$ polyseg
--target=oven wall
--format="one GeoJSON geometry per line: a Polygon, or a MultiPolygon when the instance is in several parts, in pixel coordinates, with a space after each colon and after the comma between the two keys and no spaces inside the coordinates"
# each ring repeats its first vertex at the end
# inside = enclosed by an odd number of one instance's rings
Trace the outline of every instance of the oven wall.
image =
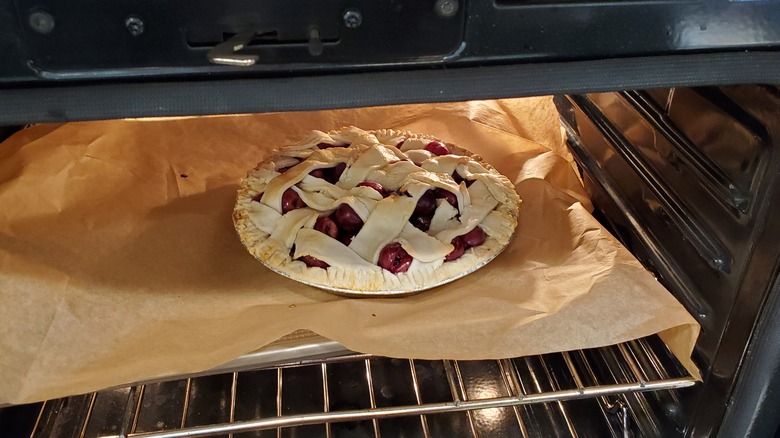
{"type": "Polygon", "coordinates": [[[632,251],[688,309],[703,327],[694,356],[704,375],[704,384],[682,393],[680,406],[658,406],[658,410],[675,424],[678,431],[687,435],[712,436],[717,432],[729,402],[749,342],[778,270],[780,222],[773,220],[780,210],[780,197],[775,189],[780,168],[777,139],[780,134],[780,88],[763,84],[724,87],[674,88],[570,96],[567,100],[557,99],[566,123],[570,128],[572,149],[584,173],[584,180],[603,219],[632,251]]]}

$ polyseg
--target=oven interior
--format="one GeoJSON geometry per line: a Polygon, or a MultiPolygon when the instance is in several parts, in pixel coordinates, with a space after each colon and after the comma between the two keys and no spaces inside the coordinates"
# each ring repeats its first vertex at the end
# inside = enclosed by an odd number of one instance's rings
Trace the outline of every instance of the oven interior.
{"type": "MultiPolygon", "coordinates": [[[[348,351],[339,345],[309,333],[297,332],[258,352],[202,374],[145,382],[45,402],[0,408],[0,436],[34,438],[116,436],[163,437],[204,436],[242,437],[299,436],[530,436],[774,436],[778,430],[778,346],[776,277],[780,258],[780,223],[771,219],[780,211],[780,193],[775,189],[780,168],[776,139],[780,133],[780,88],[772,85],[749,85],[658,88],[554,96],[573,156],[596,208],[595,215],[691,313],[703,327],[693,355],[704,381],[696,384],[656,336],[602,348],[488,361],[429,361],[375,357],[348,351]]],[[[18,128],[8,126],[6,136],[18,128]]]]}

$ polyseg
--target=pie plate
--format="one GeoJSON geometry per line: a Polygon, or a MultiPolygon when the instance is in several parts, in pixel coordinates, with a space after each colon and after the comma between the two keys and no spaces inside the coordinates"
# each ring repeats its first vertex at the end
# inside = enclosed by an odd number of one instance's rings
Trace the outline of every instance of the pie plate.
{"type": "MultiPolygon", "coordinates": [[[[253,257],[273,272],[301,283],[343,296],[354,297],[395,297],[411,295],[449,283],[474,272],[496,258],[509,244],[516,228],[519,198],[511,182],[478,156],[458,146],[443,143],[435,138],[405,131],[383,130],[367,132],[352,126],[328,133],[314,131],[300,144],[278,150],[259,163],[242,182],[233,216],[240,240],[253,257]],[[371,181],[382,197],[372,200],[376,208],[368,219],[358,218],[361,228],[365,222],[370,232],[357,234],[356,241],[347,248],[334,243],[336,237],[326,223],[318,230],[321,216],[313,226],[313,212],[333,211],[337,199],[328,196],[351,197],[354,205],[342,203],[332,215],[338,223],[343,204],[357,218],[354,208],[365,205],[355,201],[365,196],[342,188],[335,194],[312,196],[313,192],[331,193],[328,188],[333,184],[322,169],[336,169],[325,164],[344,163],[338,177],[345,187],[356,188],[359,181],[371,181]],[[385,186],[394,192],[407,185],[412,190],[406,195],[411,197],[431,193],[427,202],[432,205],[427,214],[436,211],[440,220],[450,220],[456,213],[467,215],[468,223],[458,223],[461,229],[442,227],[436,238],[424,234],[411,222],[398,229],[370,219],[377,217],[395,218],[399,213],[406,221],[421,204],[404,196],[383,194],[385,186]],[[393,242],[401,242],[428,264],[406,274],[395,275],[377,268],[377,260],[369,261],[370,267],[366,266],[367,252],[375,255],[384,237],[393,242]],[[438,265],[449,251],[454,252],[455,237],[471,233],[476,217],[481,225],[489,215],[492,220],[483,224],[488,227],[468,257],[458,260],[459,256],[442,266],[438,265]],[[317,261],[333,256],[336,266],[324,271],[306,261],[307,269],[289,263],[303,253],[317,261]],[[448,198],[438,194],[441,189],[453,197],[463,196],[464,208],[451,208],[462,201],[448,199],[433,205],[434,187],[437,198],[448,198]],[[391,162],[414,162],[386,171],[377,169],[391,162]],[[309,187],[293,191],[291,186],[303,180],[309,187]],[[311,206],[302,214],[285,214],[303,206],[311,206]],[[471,186],[462,182],[466,177],[472,181],[471,186]],[[462,181],[453,183],[456,172],[462,181]],[[304,180],[318,170],[320,175],[304,180]],[[274,171],[281,168],[292,170],[280,173],[274,171]],[[447,247],[442,242],[451,240],[453,244],[447,247]],[[279,184],[272,183],[277,177],[282,178],[279,184]],[[472,203],[468,199],[486,199],[472,203]],[[405,149],[395,149],[401,143],[405,149]]],[[[332,218],[329,226],[339,231],[332,218]]]]}
{"type": "Polygon", "coordinates": [[[449,283],[471,274],[486,265],[502,253],[511,241],[507,245],[502,246],[493,254],[474,266],[470,269],[437,283],[407,290],[391,290],[363,291],[341,288],[313,282],[298,278],[271,265],[256,257],[265,267],[278,274],[298,282],[342,296],[356,298],[382,298],[399,297],[411,295],[438,287],[449,283]]]}

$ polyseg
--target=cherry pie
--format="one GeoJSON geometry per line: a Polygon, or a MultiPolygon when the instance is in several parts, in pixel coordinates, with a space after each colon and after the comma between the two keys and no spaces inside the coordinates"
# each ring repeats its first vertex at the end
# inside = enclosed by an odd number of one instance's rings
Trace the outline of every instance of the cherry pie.
{"type": "Polygon", "coordinates": [[[276,151],[250,171],[241,184],[233,216],[240,239],[252,255],[271,269],[297,280],[332,290],[356,294],[420,291],[462,277],[493,259],[509,242],[516,227],[520,200],[510,181],[477,156],[430,136],[392,130],[364,131],[353,126],[328,133],[314,131],[302,142],[276,151]]]}

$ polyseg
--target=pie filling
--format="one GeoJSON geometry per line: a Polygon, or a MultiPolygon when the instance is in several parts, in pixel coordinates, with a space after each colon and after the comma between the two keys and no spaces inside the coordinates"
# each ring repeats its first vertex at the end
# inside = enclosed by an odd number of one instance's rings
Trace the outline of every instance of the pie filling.
{"type": "Polygon", "coordinates": [[[236,210],[242,209],[241,220],[250,223],[277,247],[288,248],[289,262],[301,262],[308,268],[328,270],[333,267],[358,269],[373,265],[396,276],[420,269],[435,270],[436,266],[457,261],[469,251],[493,239],[500,245],[506,245],[514,230],[519,199],[507,179],[458,148],[429,137],[389,130],[369,132],[352,127],[329,133],[313,131],[307,140],[297,145],[282,149],[258,165],[243,182],[236,210]]]}

